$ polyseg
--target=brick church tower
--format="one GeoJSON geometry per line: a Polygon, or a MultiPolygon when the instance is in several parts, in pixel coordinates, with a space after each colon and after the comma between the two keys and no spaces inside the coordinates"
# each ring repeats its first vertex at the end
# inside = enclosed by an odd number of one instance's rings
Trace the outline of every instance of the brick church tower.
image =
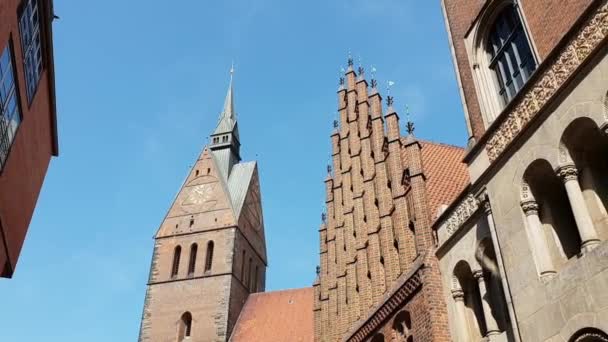
{"type": "Polygon", "coordinates": [[[165,217],[156,234],[150,273],[146,294],[139,337],[139,342],[178,341],[204,342],[227,341],[249,293],[264,291],[267,260],[259,181],[256,162],[241,162],[239,134],[233,100],[232,78],[216,130],[210,136],[210,142],[201,152],[165,217]]]}
{"type": "Polygon", "coordinates": [[[361,67],[356,73],[350,58],[348,69],[340,82],[338,101],[339,120],[334,123],[335,131],[331,134],[333,166],[328,166],[328,175],[325,181],[327,210],[320,229],[320,265],[314,287],[315,296],[314,303],[315,341],[409,341],[415,336],[416,341],[448,341],[447,320],[437,263],[433,251],[434,241],[430,224],[432,207],[429,203],[427,178],[428,174],[424,168],[422,147],[427,144],[430,151],[445,149],[437,144],[422,142],[413,136],[413,123],[408,122],[408,135],[401,138],[398,115],[393,107],[393,97],[387,96],[387,112],[383,114],[382,98],[373,79],[369,88],[361,67]]]}

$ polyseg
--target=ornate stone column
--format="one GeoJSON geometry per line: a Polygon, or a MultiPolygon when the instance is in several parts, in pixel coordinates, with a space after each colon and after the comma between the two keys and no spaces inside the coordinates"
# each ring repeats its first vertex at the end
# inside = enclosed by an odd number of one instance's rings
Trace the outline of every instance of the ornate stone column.
{"type": "Polygon", "coordinates": [[[490,293],[487,290],[487,288],[482,270],[475,270],[472,275],[477,279],[480,293],[483,312],[486,325],[486,337],[493,335],[501,334],[499,329],[498,325],[492,313],[490,293]]]}
{"type": "Polygon", "coordinates": [[[469,341],[468,327],[467,320],[467,315],[464,300],[464,291],[459,288],[451,290],[454,301],[456,318],[456,327],[458,340],[457,341],[461,342],[465,342],[469,341]]]}
{"type": "Polygon", "coordinates": [[[599,239],[597,233],[594,228],[593,223],[584,199],[580,185],[578,181],[578,172],[575,165],[569,164],[570,165],[565,165],[557,169],[557,175],[561,178],[564,183],[568,197],[580,236],[582,241],[581,252],[584,253],[594,248],[599,243],[599,239]]]}
{"type": "Polygon", "coordinates": [[[536,257],[541,278],[548,278],[553,277],[556,273],[549,251],[541,222],[538,215],[539,206],[536,201],[532,200],[522,201],[521,206],[525,215],[532,244],[533,253],[536,257]]]}

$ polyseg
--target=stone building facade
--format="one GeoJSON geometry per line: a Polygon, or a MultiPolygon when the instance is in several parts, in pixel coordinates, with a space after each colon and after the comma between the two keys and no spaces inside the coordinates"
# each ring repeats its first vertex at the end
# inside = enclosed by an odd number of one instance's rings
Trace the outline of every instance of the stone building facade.
{"type": "Polygon", "coordinates": [[[447,305],[450,334],[455,341],[476,341],[484,338],[491,341],[608,341],[608,213],[607,155],[608,149],[608,2],[588,0],[559,1],[547,0],[499,0],[487,1],[443,0],[442,4],[469,130],[469,146],[464,160],[468,166],[471,183],[432,225],[438,236],[437,254],[442,276],[443,300],[447,305]]]}

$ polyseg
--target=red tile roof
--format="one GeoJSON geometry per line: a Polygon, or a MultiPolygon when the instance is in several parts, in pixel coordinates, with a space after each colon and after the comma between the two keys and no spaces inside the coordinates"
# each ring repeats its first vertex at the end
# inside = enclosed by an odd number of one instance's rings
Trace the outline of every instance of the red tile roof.
{"type": "Polygon", "coordinates": [[[442,205],[450,205],[458,196],[470,182],[467,165],[462,162],[465,154],[465,149],[456,146],[438,143],[422,140],[418,140],[422,147],[422,161],[426,178],[427,193],[429,204],[429,214],[433,223],[438,216],[438,211],[442,205]]]}
{"type": "Polygon", "coordinates": [[[249,296],[237,321],[230,340],[232,342],[314,342],[313,303],[313,288],[302,288],[253,294],[249,296]]]}

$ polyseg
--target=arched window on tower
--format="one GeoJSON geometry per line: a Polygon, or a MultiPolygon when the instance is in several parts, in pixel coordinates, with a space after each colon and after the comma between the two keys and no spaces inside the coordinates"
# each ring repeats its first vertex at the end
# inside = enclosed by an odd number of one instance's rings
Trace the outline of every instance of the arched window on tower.
{"type": "Polygon", "coordinates": [[[188,271],[188,276],[190,276],[194,275],[195,271],[195,267],[197,254],[198,247],[196,243],[191,244],[190,255],[188,271]]]}
{"type": "Polygon", "coordinates": [[[252,259],[250,256],[248,263],[248,269],[249,271],[246,283],[247,288],[251,289],[251,282],[250,284],[252,277],[251,275],[252,271],[252,259]]]}
{"type": "Polygon", "coordinates": [[[173,278],[177,276],[178,275],[180,259],[181,251],[181,246],[179,245],[175,247],[174,252],[172,268],[171,273],[171,277],[173,278]]]}
{"type": "Polygon", "coordinates": [[[258,290],[258,275],[259,269],[257,265],[255,268],[255,269],[253,285],[252,292],[257,292],[258,290]]]}
{"type": "Polygon", "coordinates": [[[179,322],[178,331],[178,342],[181,342],[186,340],[186,338],[190,337],[192,332],[192,316],[190,312],[185,312],[181,317],[179,322]]]}
{"type": "Polygon", "coordinates": [[[245,273],[246,263],[245,265],[246,259],[246,252],[244,249],[242,252],[241,270],[241,275],[240,279],[243,283],[244,281],[245,273]]]}
{"type": "Polygon", "coordinates": [[[501,103],[501,107],[505,107],[524,85],[536,68],[536,63],[518,11],[514,4],[511,4],[502,9],[490,27],[486,48],[489,58],[489,68],[493,71],[498,93],[501,103]]]}
{"type": "Polygon", "coordinates": [[[414,342],[414,338],[412,335],[412,326],[411,315],[407,310],[403,310],[396,315],[393,322],[392,331],[393,336],[391,341],[414,342]]]}
{"type": "Polygon", "coordinates": [[[214,243],[213,241],[209,241],[207,245],[207,249],[205,263],[205,272],[207,272],[211,270],[213,258],[214,247],[214,243]]]}

